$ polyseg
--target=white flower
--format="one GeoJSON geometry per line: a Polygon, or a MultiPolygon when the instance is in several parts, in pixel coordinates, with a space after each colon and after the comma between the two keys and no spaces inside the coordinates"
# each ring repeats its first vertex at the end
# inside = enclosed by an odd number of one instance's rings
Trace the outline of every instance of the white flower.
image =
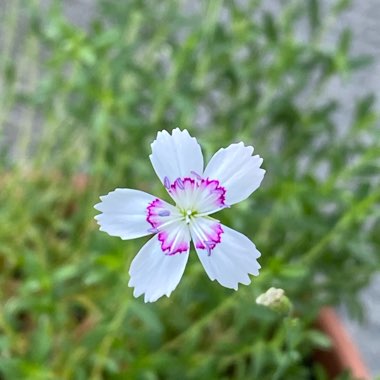
{"type": "Polygon", "coordinates": [[[188,259],[191,240],[209,278],[217,281],[223,286],[237,290],[239,283],[247,285],[251,282],[248,274],[258,275],[260,267],[256,259],[261,255],[253,243],[244,235],[222,224],[210,215],[245,199],[259,187],[265,173],[260,167],[263,160],[258,155],[252,156],[253,147],[246,147],[243,143],[233,144],[216,152],[204,170],[202,151],[196,139],[190,136],[187,130],[174,129],[170,135],[167,131],[159,132],[152,146],[151,162],[155,171],[171,197],[176,202],[174,206],[154,196],[141,191],[130,189],[117,189],[107,195],[100,197],[101,202],[94,207],[103,213],[95,217],[102,230],[113,236],[118,236],[124,239],[132,239],[151,234],[155,234],[141,249],[131,264],[129,286],[134,288],[134,296],[138,297],[143,294],[145,302],[153,302],[164,295],[169,296],[178,284],[182,276],[188,259]]]}

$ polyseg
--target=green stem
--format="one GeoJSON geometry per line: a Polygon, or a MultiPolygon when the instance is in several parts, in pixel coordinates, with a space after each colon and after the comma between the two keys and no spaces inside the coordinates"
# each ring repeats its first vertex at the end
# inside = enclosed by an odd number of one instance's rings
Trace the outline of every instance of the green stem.
{"type": "Polygon", "coordinates": [[[355,219],[361,216],[368,211],[368,209],[380,200],[380,191],[372,193],[362,200],[361,202],[357,203],[352,207],[344,214],[330,231],[327,235],[326,235],[311,249],[301,258],[301,262],[309,266],[313,261],[317,259],[322,250],[333,240],[337,233],[337,232],[345,229],[349,226],[353,219],[355,219]]]}
{"type": "Polygon", "coordinates": [[[120,328],[125,318],[126,314],[129,309],[130,303],[131,302],[127,301],[122,304],[118,310],[114,317],[111,321],[109,325],[108,332],[105,334],[98,351],[98,359],[94,365],[90,379],[97,380],[102,380],[102,372],[104,368],[109,352],[114,341],[119,333],[120,328]]]}
{"type": "MultiPolygon", "coordinates": [[[[145,357],[144,361],[149,361],[160,355],[161,352],[172,349],[172,348],[176,347],[184,341],[189,337],[199,334],[203,329],[217,317],[233,307],[237,301],[242,297],[243,293],[242,290],[240,294],[234,293],[227,297],[218,305],[197,321],[189,328],[182,333],[176,336],[171,340],[166,343],[158,350],[150,356],[145,357]]],[[[255,287],[259,283],[264,283],[268,276],[266,272],[263,272],[255,281],[255,287]]]]}

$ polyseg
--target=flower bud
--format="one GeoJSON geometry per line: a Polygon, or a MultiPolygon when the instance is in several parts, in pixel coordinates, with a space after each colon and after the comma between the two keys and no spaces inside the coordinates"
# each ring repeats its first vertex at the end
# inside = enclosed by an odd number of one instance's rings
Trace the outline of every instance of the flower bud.
{"type": "Polygon", "coordinates": [[[282,314],[286,314],[286,315],[290,313],[292,308],[292,304],[286,295],[284,290],[280,288],[279,289],[272,287],[267,290],[267,291],[256,298],[256,303],[260,305],[266,306],[272,310],[282,314]]]}

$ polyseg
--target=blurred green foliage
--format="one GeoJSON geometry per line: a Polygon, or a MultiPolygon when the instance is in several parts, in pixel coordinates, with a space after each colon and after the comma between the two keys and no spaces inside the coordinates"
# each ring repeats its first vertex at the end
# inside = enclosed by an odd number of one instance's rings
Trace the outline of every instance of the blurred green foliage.
{"type": "MultiPolygon", "coordinates": [[[[261,0],[233,1],[100,1],[88,25],[77,25],[66,19],[58,2],[45,8],[36,1],[9,1],[2,18],[0,120],[1,129],[0,254],[0,378],[5,380],[90,379],[271,379],[327,379],[324,369],[310,360],[313,349],[328,346],[328,339],[313,329],[313,320],[321,306],[343,303],[358,317],[362,315],[357,295],[379,268],[380,218],[379,154],[380,150],[379,126],[372,94],[357,100],[344,125],[338,124],[336,115],[343,109],[339,98],[331,98],[328,92],[331,81],[349,79],[353,72],[368,63],[366,57],[352,57],[350,52],[351,32],[343,29],[331,47],[324,40],[350,1],[340,0],[325,8],[316,0],[276,1],[271,8],[261,0]],[[248,200],[219,215],[223,222],[249,235],[262,253],[260,276],[234,293],[209,280],[193,254],[183,279],[171,297],[149,305],[134,297],[127,286],[129,264],[144,241],[122,241],[99,232],[93,218],[98,197],[117,187],[136,188],[164,196],[147,158],[157,131],[179,127],[187,129],[200,140],[207,159],[220,147],[241,140],[254,146],[263,159],[267,175],[261,188],[248,200]],[[271,286],[284,288],[294,304],[296,318],[283,318],[255,303],[256,296],[271,286]]],[[[347,373],[338,378],[349,379],[347,373]]]]}

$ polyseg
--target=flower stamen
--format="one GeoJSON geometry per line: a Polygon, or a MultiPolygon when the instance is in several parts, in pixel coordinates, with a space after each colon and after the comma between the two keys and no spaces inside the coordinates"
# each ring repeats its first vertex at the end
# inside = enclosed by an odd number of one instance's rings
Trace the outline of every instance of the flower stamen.
{"type": "Polygon", "coordinates": [[[193,214],[192,210],[187,210],[185,216],[185,221],[188,225],[190,223],[191,217],[193,214]]]}
{"type": "Polygon", "coordinates": [[[161,224],[156,227],[151,228],[147,230],[149,232],[156,233],[160,232],[165,228],[174,223],[178,223],[183,218],[178,218],[170,220],[168,222],[161,224]]]}
{"type": "Polygon", "coordinates": [[[185,186],[183,180],[181,178],[177,178],[176,183],[177,181],[178,187],[182,190],[184,190],[185,186]]]}
{"type": "Polygon", "coordinates": [[[164,185],[166,189],[170,189],[170,181],[168,177],[166,175],[164,178],[164,185]]]}
{"type": "Polygon", "coordinates": [[[208,255],[209,257],[211,254],[211,252],[213,248],[214,248],[216,244],[212,241],[205,241],[203,242],[206,248],[208,255]]]}
{"type": "Polygon", "coordinates": [[[200,181],[203,179],[197,172],[193,171],[189,172],[192,174],[200,181]]]}

